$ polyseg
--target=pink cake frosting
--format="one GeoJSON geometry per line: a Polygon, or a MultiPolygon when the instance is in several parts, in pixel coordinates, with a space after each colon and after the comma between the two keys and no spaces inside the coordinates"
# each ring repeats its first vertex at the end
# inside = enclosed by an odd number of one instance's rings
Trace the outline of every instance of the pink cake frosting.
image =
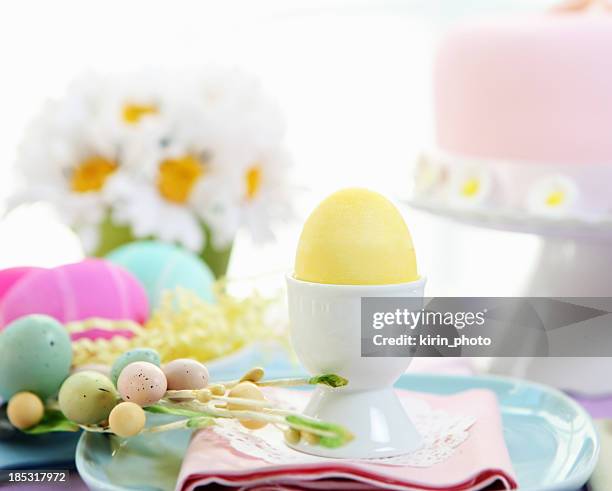
{"type": "Polygon", "coordinates": [[[600,0],[576,0],[577,4],[539,13],[480,19],[462,23],[451,30],[440,43],[434,66],[435,148],[425,151],[418,163],[415,178],[415,197],[426,206],[453,208],[468,208],[489,218],[509,217],[519,221],[536,216],[550,220],[577,220],[587,223],[612,223],[612,196],[609,191],[612,173],[612,9],[601,8],[600,0]]]}
{"type": "Polygon", "coordinates": [[[524,15],[498,19],[484,19],[457,27],[442,41],[435,64],[434,84],[437,145],[442,151],[462,156],[557,164],[611,164],[612,158],[612,13],[586,11],[573,13],[563,12],[547,12],[533,16],[524,15]]]}

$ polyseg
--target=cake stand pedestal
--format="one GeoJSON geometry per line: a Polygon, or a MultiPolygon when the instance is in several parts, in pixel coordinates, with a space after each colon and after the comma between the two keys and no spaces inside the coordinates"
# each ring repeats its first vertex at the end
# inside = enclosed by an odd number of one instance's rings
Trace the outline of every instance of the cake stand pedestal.
{"type": "MultiPolygon", "coordinates": [[[[495,211],[484,209],[453,209],[441,204],[418,200],[411,200],[406,203],[416,209],[471,225],[506,231],[535,234],[541,241],[535,268],[531,273],[523,293],[524,297],[612,297],[612,222],[594,223],[576,220],[561,220],[534,216],[524,213],[495,211]]],[[[612,394],[612,382],[609,376],[612,371],[612,358],[537,358],[524,357],[520,358],[493,358],[490,372],[533,380],[582,394],[612,394]]]]}
{"type": "Polygon", "coordinates": [[[532,273],[525,291],[525,296],[578,297],[612,297],[612,240],[592,238],[560,237],[540,236],[541,243],[536,268],[532,273]]]}

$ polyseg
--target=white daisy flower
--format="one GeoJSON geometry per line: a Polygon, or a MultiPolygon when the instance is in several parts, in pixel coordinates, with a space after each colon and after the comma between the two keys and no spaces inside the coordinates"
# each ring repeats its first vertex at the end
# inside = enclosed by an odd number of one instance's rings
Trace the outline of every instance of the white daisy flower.
{"type": "Polygon", "coordinates": [[[129,123],[119,118],[109,118],[109,107],[115,107],[108,101],[130,100],[117,92],[118,84],[107,78],[96,75],[88,75],[80,78],[69,86],[65,96],[47,103],[38,118],[34,120],[26,132],[19,150],[17,166],[23,180],[23,187],[12,197],[11,204],[16,205],[26,201],[48,200],[59,213],[61,219],[80,234],[86,252],[94,251],[97,243],[97,228],[107,212],[102,192],[109,177],[119,172],[125,152],[129,152],[126,131],[132,131],[136,123],[133,109],[125,108],[132,119],[129,123]]]}
{"type": "Polygon", "coordinates": [[[82,115],[77,113],[83,107],[64,107],[60,104],[49,104],[44,113],[33,125],[27,133],[19,151],[17,163],[24,183],[21,188],[11,199],[12,206],[28,201],[48,201],[52,203],[60,215],[61,219],[78,231],[83,227],[95,225],[104,217],[104,207],[100,192],[103,188],[108,177],[118,170],[117,149],[109,142],[104,142],[91,121],[82,121],[82,115]]]}
{"type": "Polygon", "coordinates": [[[237,172],[228,173],[222,179],[225,185],[215,187],[208,182],[197,191],[196,200],[201,200],[202,206],[198,207],[203,219],[210,227],[213,232],[213,244],[217,247],[224,247],[232,240],[239,228],[246,227],[256,242],[265,242],[274,239],[273,226],[278,223],[285,222],[294,216],[291,204],[291,196],[295,191],[289,183],[288,174],[291,162],[288,152],[282,147],[254,152],[237,167],[237,172]]]}
{"type": "Polygon", "coordinates": [[[225,247],[231,243],[239,227],[247,225],[257,240],[271,238],[271,223],[288,215],[291,191],[286,182],[289,159],[282,145],[284,124],[277,104],[265,94],[257,81],[235,70],[208,71],[204,77],[171,77],[150,73],[118,77],[86,77],[74,84],[65,97],[48,105],[26,135],[18,165],[25,179],[21,201],[47,200],[55,204],[65,222],[79,231],[88,253],[96,249],[100,223],[109,217],[118,225],[127,225],[137,238],[151,237],[178,243],[199,253],[206,245],[205,224],[210,229],[214,246],[225,247]]]}
{"type": "MultiPolygon", "coordinates": [[[[222,166],[215,165],[215,141],[204,136],[207,128],[212,128],[211,123],[197,111],[180,113],[181,118],[159,118],[153,129],[134,141],[130,153],[125,155],[124,172],[110,179],[104,194],[108,204],[112,207],[112,220],[119,224],[130,226],[134,235],[139,238],[153,236],[161,240],[178,243],[196,252],[202,251],[205,241],[201,220],[201,207],[210,205],[201,201],[201,188],[208,186],[215,188],[222,186],[221,177],[222,166]]],[[[211,133],[218,137],[218,124],[211,133]]]]}
{"type": "Polygon", "coordinates": [[[485,203],[492,197],[493,180],[490,173],[485,169],[481,167],[465,167],[452,172],[449,181],[449,198],[452,203],[458,206],[467,207],[475,207],[485,203]]]}
{"type": "Polygon", "coordinates": [[[564,216],[575,207],[579,198],[579,190],[575,183],[568,177],[561,175],[550,175],[538,179],[530,188],[527,195],[527,207],[530,212],[540,215],[544,215],[554,217],[560,217],[564,216]]]}
{"type": "Polygon", "coordinates": [[[112,221],[119,225],[129,225],[134,236],[138,238],[154,237],[163,241],[177,243],[193,251],[198,252],[203,248],[205,239],[199,222],[193,211],[181,204],[164,199],[157,188],[148,181],[139,179],[128,173],[119,173],[110,178],[104,194],[106,198],[112,205],[112,221]]]}

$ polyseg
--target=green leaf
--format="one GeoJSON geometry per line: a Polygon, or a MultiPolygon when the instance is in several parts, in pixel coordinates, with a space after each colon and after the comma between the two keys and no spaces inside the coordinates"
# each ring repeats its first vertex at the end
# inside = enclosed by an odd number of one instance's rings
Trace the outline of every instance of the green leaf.
{"type": "Polygon", "coordinates": [[[349,383],[347,379],[335,374],[325,374],[311,377],[308,382],[311,385],[315,385],[319,384],[326,385],[330,387],[335,388],[345,386],[349,383]]]}
{"type": "Polygon", "coordinates": [[[22,431],[32,435],[36,435],[54,432],[75,432],[80,430],[79,426],[65,417],[61,411],[54,409],[46,409],[43,418],[38,425],[22,431]]]}
{"type": "Polygon", "coordinates": [[[148,412],[160,414],[165,414],[181,416],[185,416],[191,418],[200,418],[204,415],[200,412],[179,407],[173,407],[157,405],[153,405],[143,408],[148,412]]]}
{"type": "Polygon", "coordinates": [[[209,417],[193,417],[188,420],[187,424],[187,428],[197,429],[204,428],[210,426],[214,424],[214,419],[209,417]]]}
{"type": "Polygon", "coordinates": [[[285,419],[288,423],[297,425],[303,427],[333,433],[329,436],[322,436],[319,441],[319,445],[328,448],[338,448],[348,443],[354,438],[353,434],[344,427],[340,425],[317,420],[301,415],[288,415],[285,419]]]}

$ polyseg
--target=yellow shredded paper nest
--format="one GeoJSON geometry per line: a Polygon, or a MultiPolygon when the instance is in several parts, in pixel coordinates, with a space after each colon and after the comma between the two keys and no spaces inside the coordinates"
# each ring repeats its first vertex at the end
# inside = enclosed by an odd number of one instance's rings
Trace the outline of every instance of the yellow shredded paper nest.
{"type": "Polygon", "coordinates": [[[133,331],[134,335],[130,340],[120,334],[109,339],[95,339],[82,338],[73,342],[73,365],[78,366],[89,364],[111,365],[120,354],[132,348],[145,347],[156,349],[164,363],[178,358],[192,358],[204,362],[230,354],[255,341],[276,339],[280,341],[284,339],[283,331],[267,320],[268,312],[275,299],[265,298],[254,292],[248,297],[239,299],[227,293],[222,283],[216,283],[216,303],[212,304],[201,299],[191,291],[180,289],[165,292],[161,304],[153,313],[144,327],[132,321],[111,321],[99,319],[91,319],[66,325],[71,333],[95,327],[106,329],[120,329],[133,331]]]}

